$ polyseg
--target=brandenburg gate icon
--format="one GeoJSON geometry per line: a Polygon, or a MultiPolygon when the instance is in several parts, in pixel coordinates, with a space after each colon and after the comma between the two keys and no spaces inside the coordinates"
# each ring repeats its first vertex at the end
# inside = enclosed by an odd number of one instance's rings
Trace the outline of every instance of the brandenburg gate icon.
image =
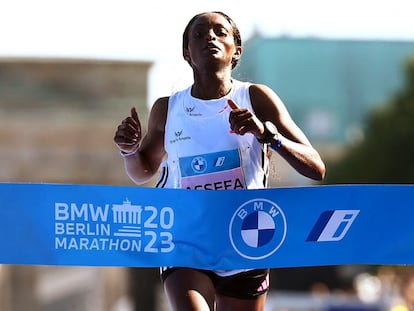
{"type": "Polygon", "coordinates": [[[140,225],[141,223],[141,219],[142,207],[139,205],[132,205],[130,201],[127,199],[122,203],[124,204],[113,204],[113,219],[114,223],[134,225],[140,225]]]}

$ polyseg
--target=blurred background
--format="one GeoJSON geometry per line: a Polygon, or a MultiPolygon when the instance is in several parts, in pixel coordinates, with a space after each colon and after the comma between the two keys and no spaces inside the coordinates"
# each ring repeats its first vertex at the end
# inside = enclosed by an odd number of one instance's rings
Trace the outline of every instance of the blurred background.
{"type": "MultiPolygon", "coordinates": [[[[220,10],[230,15],[239,26],[244,42],[243,58],[234,72],[235,78],[269,85],[279,94],[294,118],[327,162],[327,183],[414,183],[414,173],[414,25],[411,17],[414,7],[410,0],[374,1],[299,0],[245,3],[214,1],[203,3],[195,1],[99,1],[3,0],[0,4],[0,182],[26,182],[133,185],[124,172],[123,162],[112,140],[117,125],[129,112],[131,106],[137,106],[143,126],[152,104],[157,97],[168,95],[191,84],[191,72],[181,55],[181,36],[185,26],[194,14],[209,10],[220,10]]],[[[168,310],[157,269],[24,266],[0,265],[0,311],[55,310],[103,311],[168,310]]],[[[285,269],[273,269],[267,311],[295,310],[414,310],[414,275],[410,266],[341,266],[285,269]]],[[[271,186],[309,186],[310,181],[300,176],[274,154],[271,186]]]]}

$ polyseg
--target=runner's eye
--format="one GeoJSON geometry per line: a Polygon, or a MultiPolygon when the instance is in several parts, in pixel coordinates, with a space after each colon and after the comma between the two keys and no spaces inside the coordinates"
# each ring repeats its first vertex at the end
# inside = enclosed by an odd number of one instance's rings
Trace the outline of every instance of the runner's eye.
{"type": "Polygon", "coordinates": [[[219,36],[226,36],[228,35],[227,31],[223,28],[219,28],[215,30],[216,35],[219,36]]]}

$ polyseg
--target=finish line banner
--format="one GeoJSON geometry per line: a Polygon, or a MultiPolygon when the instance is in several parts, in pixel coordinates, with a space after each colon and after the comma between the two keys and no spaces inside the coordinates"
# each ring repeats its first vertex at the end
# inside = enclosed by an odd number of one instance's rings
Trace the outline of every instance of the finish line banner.
{"type": "Polygon", "coordinates": [[[140,187],[117,186],[39,184],[7,184],[0,184],[0,264],[111,266],[154,267],[163,266],[183,266],[210,269],[217,269],[294,267],[351,264],[414,264],[414,185],[354,185],[219,191],[144,188],[140,187]]]}

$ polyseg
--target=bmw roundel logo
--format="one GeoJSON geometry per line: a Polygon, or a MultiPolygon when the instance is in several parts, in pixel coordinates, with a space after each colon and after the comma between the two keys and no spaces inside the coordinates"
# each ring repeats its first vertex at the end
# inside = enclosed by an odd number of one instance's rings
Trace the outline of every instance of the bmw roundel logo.
{"type": "Polygon", "coordinates": [[[245,258],[257,260],[266,258],[275,252],[283,243],[285,239],[287,231],[287,227],[285,215],[279,206],[270,200],[264,199],[254,199],[244,203],[236,210],[231,219],[229,229],[229,233],[231,244],[238,254],[245,258]]]}
{"type": "Polygon", "coordinates": [[[207,162],[203,157],[199,156],[198,156],[191,160],[191,166],[194,172],[199,173],[203,173],[207,168],[207,162]]]}

